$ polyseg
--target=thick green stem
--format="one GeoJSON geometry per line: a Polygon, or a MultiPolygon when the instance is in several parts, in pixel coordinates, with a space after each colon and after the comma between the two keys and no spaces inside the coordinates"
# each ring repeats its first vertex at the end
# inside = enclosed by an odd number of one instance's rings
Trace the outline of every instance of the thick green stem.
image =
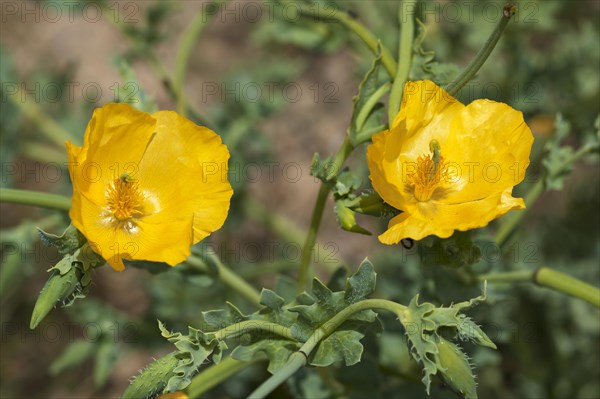
{"type": "Polygon", "coordinates": [[[399,50],[399,64],[394,79],[392,88],[390,93],[388,111],[388,123],[391,126],[394,119],[400,108],[403,94],[403,89],[409,73],[412,60],[412,51],[414,35],[414,14],[417,1],[411,0],[401,2],[399,6],[398,17],[400,25],[399,50]]]}
{"type": "MultiPolygon", "coordinates": [[[[311,218],[311,222],[307,236],[302,249],[301,259],[297,281],[297,292],[301,292],[306,289],[309,282],[310,269],[312,254],[316,241],[317,235],[327,198],[331,189],[330,184],[322,181],[318,194],[311,218]]],[[[329,180],[335,178],[340,172],[343,164],[355,148],[348,137],[346,137],[340,148],[334,157],[333,163],[328,171],[327,178],[329,180]]]]}
{"type": "MultiPolygon", "coordinates": [[[[186,111],[186,105],[185,96],[183,90],[183,85],[190,55],[200,35],[207,23],[210,19],[208,15],[204,13],[199,13],[189,25],[184,32],[176,56],[176,62],[173,81],[174,90],[177,94],[178,104],[178,109],[180,114],[185,115],[186,111]]],[[[224,0],[219,0],[213,3],[213,6],[218,7],[222,4],[224,0]]]]}
{"type": "Polygon", "coordinates": [[[304,291],[309,282],[310,268],[312,255],[317,236],[318,231],[321,222],[324,209],[328,196],[330,190],[327,184],[323,182],[320,186],[315,205],[312,214],[310,226],[302,250],[299,270],[297,280],[297,291],[300,292],[304,291]]]}
{"type": "Polygon", "coordinates": [[[373,93],[364,104],[360,110],[356,118],[356,131],[362,131],[368,117],[375,106],[381,97],[390,90],[391,86],[391,82],[386,82],[373,93]]]}
{"type": "Polygon", "coordinates": [[[356,313],[369,309],[377,309],[386,310],[396,314],[399,319],[402,319],[407,308],[403,305],[388,300],[380,299],[368,299],[353,304],[345,308],[319,327],[309,338],[298,351],[292,354],[284,366],[247,397],[250,399],[261,399],[265,397],[290,377],[301,368],[307,364],[309,356],[322,340],[326,338],[340,327],[343,322],[356,313]]]}
{"type": "Polygon", "coordinates": [[[261,331],[265,332],[294,341],[296,341],[291,332],[290,328],[283,326],[279,324],[262,320],[245,320],[231,325],[216,331],[212,332],[219,340],[231,339],[250,331],[261,331]]]}
{"type": "Polygon", "coordinates": [[[71,207],[71,201],[68,197],[60,195],[34,191],[16,189],[0,188],[0,202],[5,203],[12,203],[36,206],[46,208],[64,211],[68,211],[71,207]]]}
{"type": "Polygon", "coordinates": [[[516,13],[517,7],[514,5],[508,4],[504,6],[503,15],[499,23],[484,45],[471,62],[454,81],[447,85],[446,90],[451,96],[455,96],[466,83],[473,78],[485,62],[497,44],[503,32],[512,16],[516,13]]]}
{"type": "MultiPolygon", "coordinates": [[[[260,299],[260,293],[255,288],[224,265],[216,255],[211,252],[208,255],[208,260],[211,261],[218,271],[217,278],[223,283],[237,292],[258,308],[261,308],[260,299]]],[[[206,264],[204,260],[194,254],[186,260],[186,263],[195,268],[207,273],[211,273],[210,267],[206,264]]]]}
{"type": "MultiPolygon", "coordinates": [[[[381,50],[382,63],[391,78],[395,76],[397,68],[397,64],[391,53],[379,40],[376,36],[363,25],[352,15],[346,11],[340,10],[332,6],[324,11],[321,6],[308,6],[295,1],[294,7],[299,10],[302,15],[327,22],[336,21],[342,24],[348,29],[357,35],[375,55],[381,50]]],[[[287,0],[283,3],[290,3],[290,0],[287,0]]]]}
{"type": "Polygon", "coordinates": [[[539,286],[548,288],[585,301],[599,308],[600,308],[600,289],[570,276],[546,267],[541,267],[533,271],[519,271],[503,273],[494,273],[486,275],[482,275],[477,278],[481,281],[486,281],[491,283],[531,282],[539,286]]]}

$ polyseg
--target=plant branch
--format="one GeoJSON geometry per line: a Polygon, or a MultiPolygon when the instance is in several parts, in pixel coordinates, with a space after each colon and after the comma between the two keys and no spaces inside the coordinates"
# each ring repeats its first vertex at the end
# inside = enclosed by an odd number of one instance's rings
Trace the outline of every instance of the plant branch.
{"type": "Polygon", "coordinates": [[[260,293],[246,281],[235,273],[221,262],[221,261],[212,251],[208,251],[207,258],[206,260],[194,254],[187,259],[185,263],[193,267],[206,273],[211,274],[211,268],[205,263],[209,260],[217,270],[217,277],[221,282],[240,294],[256,307],[260,308],[260,293]]]}
{"type": "Polygon", "coordinates": [[[495,273],[479,276],[477,280],[495,283],[531,282],[536,285],[548,288],[561,293],[580,299],[600,308],[600,289],[575,278],[547,267],[541,267],[533,271],[519,271],[503,273],[495,273]]]}
{"type": "Polygon", "coordinates": [[[71,199],[62,195],[26,190],[5,188],[0,188],[0,202],[5,203],[12,203],[35,206],[64,211],[68,211],[71,207],[71,199]]]}
{"type": "Polygon", "coordinates": [[[399,62],[390,93],[388,111],[388,123],[391,126],[394,119],[400,108],[403,95],[403,89],[409,73],[412,60],[412,54],[414,34],[414,14],[416,5],[416,1],[412,0],[407,0],[399,4],[398,18],[400,26],[399,49],[399,62]]]}
{"type": "MultiPolygon", "coordinates": [[[[318,5],[314,6],[305,5],[298,2],[293,2],[295,8],[299,10],[302,15],[312,17],[316,20],[320,20],[326,22],[330,22],[335,21],[340,23],[359,37],[375,55],[381,50],[381,55],[382,63],[391,78],[395,76],[397,68],[397,64],[388,48],[386,48],[373,33],[357,20],[354,16],[347,12],[333,7],[328,7],[326,12],[321,11],[318,5]]],[[[289,0],[284,0],[285,3],[293,3],[289,0]]]]}
{"type": "Polygon", "coordinates": [[[264,331],[293,341],[297,341],[293,336],[290,328],[283,326],[279,324],[262,320],[246,320],[231,325],[216,331],[209,333],[215,335],[219,340],[231,339],[250,331],[264,331]]]}
{"type": "Polygon", "coordinates": [[[473,78],[485,62],[497,44],[503,32],[511,18],[517,12],[517,6],[510,4],[504,5],[503,15],[499,23],[475,57],[471,62],[455,80],[446,86],[446,90],[451,96],[455,96],[466,83],[473,78]]]}
{"type": "Polygon", "coordinates": [[[407,308],[403,305],[392,301],[381,299],[367,299],[353,304],[345,308],[319,327],[313,333],[297,352],[294,352],[289,358],[286,364],[248,396],[249,399],[261,399],[265,397],[290,377],[301,368],[307,364],[308,358],[313,350],[317,347],[320,342],[334,332],[345,321],[354,314],[367,309],[377,309],[386,310],[396,314],[399,319],[403,318],[404,313],[407,308]]]}
{"type": "MultiPolygon", "coordinates": [[[[324,209],[331,188],[329,183],[322,182],[318,194],[311,218],[311,222],[307,236],[302,249],[301,259],[300,264],[297,281],[297,292],[300,293],[306,288],[309,281],[309,276],[312,254],[314,248],[324,209]]],[[[335,178],[340,171],[343,164],[354,149],[354,147],[348,137],[346,137],[340,148],[334,157],[333,164],[330,166],[328,180],[335,178]]]]}

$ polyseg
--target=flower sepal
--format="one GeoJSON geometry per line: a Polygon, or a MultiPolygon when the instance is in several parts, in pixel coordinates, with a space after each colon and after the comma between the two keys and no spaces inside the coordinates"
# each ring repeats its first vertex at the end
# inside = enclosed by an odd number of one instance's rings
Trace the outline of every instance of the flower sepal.
{"type": "Polygon", "coordinates": [[[48,270],[51,274],[39,295],[33,310],[29,328],[35,329],[51,310],[58,304],[62,307],[70,306],[76,299],[86,297],[91,283],[91,273],[94,268],[105,264],[104,259],[94,252],[83,236],[73,226],[69,226],[62,236],[58,236],[41,231],[42,242],[49,246],[56,247],[63,257],[57,264],[48,270]]]}

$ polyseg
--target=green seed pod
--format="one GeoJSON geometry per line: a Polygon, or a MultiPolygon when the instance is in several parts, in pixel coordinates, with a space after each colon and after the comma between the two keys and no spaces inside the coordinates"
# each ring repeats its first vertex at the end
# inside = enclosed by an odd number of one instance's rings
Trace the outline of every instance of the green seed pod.
{"type": "Polygon", "coordinates": [[[166,386],[170,378],[174,376],[173,368],[177,367],[179,361],[176,357],[177,352],[173,352],[165,356],[156,360],[145,368],[141,372],[130,384],[122,395],[121,399],[133,399],[150,398],[162,392],[166,386]]]}
{"type": "Polygon", "coordinates": [[[33,310],[30,322],[30,328],[35,329],[48,313],[59,303],[66,301],[80,286],[79,281],[81,277],[81,270],[76,267],[72,267],[63,275],[56,271],[51,276],[40,293],[33,310]]]}
{"type": "Polygon", "coordinates": [[[467,399],[477,399],[476,385],[471,366],[466,356],[457,345],[440,337],[437,346],[438,350],[439,370],[440,375],[445,382],[455,391],[461,394],[467,399]]]}

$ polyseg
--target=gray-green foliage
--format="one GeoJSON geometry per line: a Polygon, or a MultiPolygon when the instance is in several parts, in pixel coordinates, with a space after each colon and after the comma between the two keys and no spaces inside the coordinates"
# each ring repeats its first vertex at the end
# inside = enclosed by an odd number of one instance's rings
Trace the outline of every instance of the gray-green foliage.
{"type": "Polygon", "coordinates": [[[468,359],[459,347],[444,338],[443,333],[449,330],[454,338],[458,338],[463,341],[470,341],[479,345],[495,349],[495,345],[477,324],[467,317],[459,312],[472,307],[485,299],[485,294],[465,302],[458,303],[445,308],[436,306],[427,302],[419,303],[417,294],[411,301],[401,320],[411,347],[411,353],[414,359],[422,365],[424,370],[423,382],[429,394],[431,377],[439,373],[441,377],[448,381],[451,387],[468,398],[476,398],[475,382],[468,359]]]}
{"type": "MultiPolygon", "coordinates": [[[[225,349],[232,346],[231,356],[237,360],[248,361],[256,357],[266,356],[269,361],[268,371],[274,373],[286,363],[290,355],[299,349],[303,342],[307,341],[316,330],[347,306],[365,299],[374,292],[376,275],[371,263],[365,260],[354,275],[348,278],[342,290],[334,291],[315,278],[310,293],[304,292],[287,302],[283,297],[289,297],[284,284],[277,285],[281,292],[264,289],[261,294],[262,309],[246,316],[232,304],[227,303],[226,309],[203,312],[203,318],[206,324],[204,331],[190,327],[188,335],[168,332],[160,323],[161,334],[176,345],[177,351],[155,362],[141,373],[134,381],[123,397],[130,397],[132,391],[142,397],[159,392],[172,392],[186,387],[205,361],[219,362],[225,349]],[[270,331],[234,330],[225,338],[215,333],[226,327],[253,321],[271,322],[290,329],[292,338],[281,337],[270,331]],[[159,367],[164,373],[162,379],[150,384],[151,378],[156,378],[159,367]],[[167,364],[171,365],[173,372],[166,372],[167,364]],[[174,365],[173,355],[177,361],[174,365]]],[[[364,310],[353,315],[346,320],[332,333],[321,341],[314,355],[308,361],[315,366],[327,366],[339,361],[350,366],[360,361],[363,350],[360,340],[370,328],[378,332],[381,328],[374,311],[364,310]]]]}

